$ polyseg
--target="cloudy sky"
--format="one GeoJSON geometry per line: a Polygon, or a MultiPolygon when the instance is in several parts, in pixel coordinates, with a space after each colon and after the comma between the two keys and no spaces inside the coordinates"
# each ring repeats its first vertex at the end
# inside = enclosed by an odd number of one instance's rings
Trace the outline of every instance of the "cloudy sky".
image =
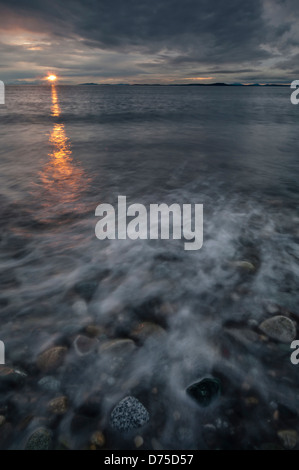
{"type": "Polygon", "coordinates": [[[224,81],[228,83],[240,82],[247,83],[289,82],[299,78],[299,0],[203,0],[14,0],[0,1],[0,79],[7,83],[39,82],[48,72],[57,74],[63,83],[97,82],[101,83],[204,83],[224,81]]]}

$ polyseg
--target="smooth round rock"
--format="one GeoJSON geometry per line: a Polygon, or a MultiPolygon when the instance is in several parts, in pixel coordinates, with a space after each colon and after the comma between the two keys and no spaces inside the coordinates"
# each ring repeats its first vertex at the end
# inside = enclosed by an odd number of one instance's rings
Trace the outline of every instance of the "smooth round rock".
{"type": "Polygon", "coordinates": [[[54,347],[47,350],[42,353],[38,356],[37,363],[38,368],[42,371],[47,372],[54,370],[61,366],[63,362],[67,352],[67,348],[65,347],[57,346],[59,347],[54,347]]]}
{"type": "Polygon", "coordinates": [[[113,410],[111,414],[111,423],[112,427],[120,431],[127,431],[139,428],[143,426],[148,423],[150,417],[148,412],[141,402],[134,397],[128,396],[119,402],[119,403],[113,410]]]}
{"type": "Polygon", "coordinates": [[[98,344],[98,343],[97,339],[88,337],[83,335],[78,335],[75,339],[73,344],[76,352],[78,356],[85,356],[91,353],[95,349],[98,344]]]}
{"type": "Polygon", "coordinates": [[[219,396],[221,392],[221,384],[219,379],[213,378],[205,378],[200,381],[193,384],[188,387],[186,391],[189,396],[202,406],[205,407],[207,406],[219,396]]]}
{"type": "Polygon", "coordinates": [[[273,317],[266,320],[260,324],[259,329],[270,338],[284,343],[291,343],[295,339],[296,335],[296,325],[292,320],[287,317],[280,315],[278,315],[273,317]]]}

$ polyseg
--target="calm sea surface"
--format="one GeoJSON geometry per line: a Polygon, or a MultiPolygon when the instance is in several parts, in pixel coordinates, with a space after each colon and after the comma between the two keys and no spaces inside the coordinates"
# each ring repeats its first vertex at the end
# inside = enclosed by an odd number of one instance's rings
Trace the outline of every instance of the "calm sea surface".
{"type": "Polygon", "coordinates": [[[6,345],[6,369],[0,370],[0,415],[5,416],[6,422],[0,429],[0,447],[5,448],[24,448],[29,437],[37,428],[46,427],[52,434],[52,447],[78,449],[96,445],[104,448],[136,448],[143,438],[143,449],[163,449],[260,448],[280,445],[279,430],[299,431],[299,389],[298,368],[290,362],[290,344],[271,340],[258,329],[261,322],[276,315],[283,315],[299,322],[298,260],[299,256],[299,167],[298,138],[299,108],[290,103],[290,88],[226,87],[35,86],[7,86],[6,105],[0,107],[0,303],[1,315],[0,338],[6,345]],[[128,203],[204,204],[204,242],[201,251],[184,252],[184,240],[98,240],[95,236],[95,209],[100,202],[116,205],[118,195],[127,196],[128,203]],[[149,411],[150,422],[142,428],[124,433],[114,430],[110,421],[111,411],[120,400],[129,395],[138,398],[149,411]],[[186,394],[187,386],[204,378],[217,378],[221,383],[221,393],[205,408],[186,394]],[[42,352],[60,346],[61,360],[51,365],[42,352]],[[50,400],[64,396],[65,409],[59,414],[50,400]],[[96,430],[102,436],[97,445],[93,434],[96,430]]]}

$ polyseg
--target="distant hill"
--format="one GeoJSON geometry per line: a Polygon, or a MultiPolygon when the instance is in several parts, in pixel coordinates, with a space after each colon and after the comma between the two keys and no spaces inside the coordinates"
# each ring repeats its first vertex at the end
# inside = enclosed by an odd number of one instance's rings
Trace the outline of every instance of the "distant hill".
{"type": "Polygon", "coordinates": [[[177,86],[200,87],[204,87],[208,86],[219,87],[234,87],[238,86],[249,87],[290,87],[290,84],[263,84],[255,83],[249,84],[235,83],[229,84],[219,82],[221,83],[194,83],[172,84],[158,84],[160,83],[154,84],[137,84],[139,83],[134,84],[118,83],[113,84],[100,83],[102,84],[94,83],[83,83],[76,86],[136,86],[140,87],[157,86],[177,86]]]}

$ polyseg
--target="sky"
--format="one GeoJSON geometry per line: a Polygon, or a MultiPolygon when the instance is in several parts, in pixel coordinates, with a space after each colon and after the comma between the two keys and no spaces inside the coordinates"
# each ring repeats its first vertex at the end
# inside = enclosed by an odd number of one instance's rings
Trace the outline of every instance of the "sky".
{"type": "Polygon", "coordinates": [[[216,82],[237,83],[288,83],[299,78],[299,0],[181,0],[14,0],[0,1],[0,79],[6,83],[43,83],[42,79],[49,73],[57,74],[60,83],[75,84],[90,82],[101,83],[160,83],[164,84],[187,83],[212,83],[216,82]]]}

